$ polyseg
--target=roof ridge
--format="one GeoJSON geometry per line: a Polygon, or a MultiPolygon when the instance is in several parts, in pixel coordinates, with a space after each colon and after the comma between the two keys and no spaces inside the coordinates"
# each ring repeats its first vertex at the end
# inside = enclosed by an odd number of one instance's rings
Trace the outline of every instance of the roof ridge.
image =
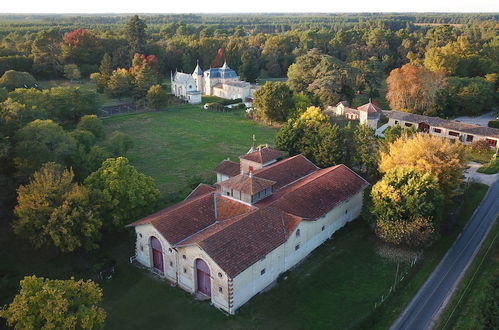
{"type": "Polygon", "coordinates": [[[254,175],[258,175],[258,173],[261,173],[266,171],[279,165],[281,165],[293,159],[300,157],[304,159],[318,169],[320,169],[319,167],[312,162],[307,158],[301,154],[297,154],[297,155],[292,156],[284,159],[280,161],[264,167],[254,171],[253,173],[254,175]]]}
{"type": "MultiPolygon", "coordinates": [[[[135,226],[136,223],[142,221],[159,213],[167,213],[185,206],[188,205],[205,197],[209,194],[213,193],[213,191],[211,191],[196,197],[186,200],[185,199],[177,203],[166,208],[160,210],[149,215],[145,217],[135,221],[127,225],[124,226],[127,227],[135,226]]],[[[153,220],[150,220],[150,223],[153,223],[153,220]]],[[[159,219],[153,219],[156,220],[161,220],[159,219]]]]}

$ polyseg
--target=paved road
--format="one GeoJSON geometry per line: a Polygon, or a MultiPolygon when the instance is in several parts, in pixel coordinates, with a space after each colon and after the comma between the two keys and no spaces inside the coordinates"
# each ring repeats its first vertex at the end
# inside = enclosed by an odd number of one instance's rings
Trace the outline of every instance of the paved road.
{"type": "Polygon", "coordinates": [[[464,273],[478,251],[486,235],[499,214],[499,181],[496,181],[490,188],[484,199],[453,245],[404,311],[391,327],[390,329],[401,329],[405,330],[412,329],[431,329],[440,312],[445,306],[464,273]]]}

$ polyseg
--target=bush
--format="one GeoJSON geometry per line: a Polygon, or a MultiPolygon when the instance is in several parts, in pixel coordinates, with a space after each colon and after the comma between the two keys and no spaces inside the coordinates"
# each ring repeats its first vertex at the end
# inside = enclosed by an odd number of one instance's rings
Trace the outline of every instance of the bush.
{"type": "Polygon", "coordinates": [[[104,135],[104,127],[101,119],[100,119],[95,115],[85,115],[83,116],[82,116],[77,126],[77,129],[91,132],[94,136],[98,138],[102,138],[104,135]]]}
{"type": "Polygon", "coordinates": [[[213,111],[224,111],[224,107],[225,108],[223,104],[218,102],[213,102],[215,103],[206,103],[204,107],[205,109],[213,111]]]}
{"type": "Polygon", "coordinates": [[[149,89],[146,96],[147,102],[149,106],[155,109],[157,109],[168,104],[168,94],[162,89],[160,85],[154,85],[149,88],[149,89]]]}
{"type": "Polygon", "coordinates": [[[492,120],[488,122],[488,127],[495,128],[499,128],[499,120],[492,120]]]}
{"type": "Polygon", "coordinates": [[[471,149],[476,152],[482,154],[487,153],[490,149],[490,147],[488,143],[484,140],[477,140],[479,141],[474,141],[470,146],[471,149]]]}
{"type": "Polygon", "coordinates": [[[12,70],[8,70],[10,71],[6,71],[0,79],[0,87],[3,87],[9,90],[13,90],[17,88],[38,88],[38,84],[35,78],[30,74],[26,72],[20,72],[12,70]]]}

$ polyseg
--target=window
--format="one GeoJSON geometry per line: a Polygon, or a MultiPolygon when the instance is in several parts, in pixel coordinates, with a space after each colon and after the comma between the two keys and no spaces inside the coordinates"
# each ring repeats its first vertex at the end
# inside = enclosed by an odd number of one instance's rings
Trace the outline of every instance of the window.
{"type": "Polygon", "coordinates": [[[410,123],[405,123],[405,126],[407,127],[411,127],[414,126],[410,123]]]}
{"type": "Polygon", "coordinates": [[[468,142],[472,142],[473,140],[473,135],[467,135],[466,138],[467,143],[468,142]]]}
{"type": "Polygon", "coordinates": [[[233,189],[231,189],[230,197],[231,196],[233,196],[233,189]]]}
{"type": "Polygon", "coordinates": [[[169,264],[172,268],[173,266],[173,262],[171,261],[170,260],[169,264]]]}
{"type": "Polygon", "coordinates": [[[488,146],[495,147],[497,146],[497,140],[492,139],[488,139],[487,137],[486,142],[490,145],[488,146]]]}
{"type": "Polygon", "coordinates": [[[249,166],[249,172],[253,172],[254,170],[253,166],[249,166]]]}
{"type": "Polygon", "coordinates": [[[349,213],[348,212],[348,210],[345,210],[345,214],[349,213]]]}
{"type": "Polygon", "coordinates": [[[297,229],[296,233],[296,237],[300,237],[300,229],[297,229]]]}
{"type": "Polygon", "coordinates": [[[441,129],[437,128],[433,128],[433,131],[436,133],[441,133],[441,129]]]}
{"type": "Polygon", "coordinates": [[[183,272],[186,273],[187,272],[186,268],[183,268],[183,272]]]}
{"type": "Polygon", "coordinates": [[[297,244],[295,247],[295,251],[299,250],[300,246],[300,244],[297,244]]]}
{"type": "Polygon", "coordinates": [[[182,258],[185,259],[186,259],[186,255],[182,255],[182,258]]]}
{"type": "Polygon", "coordinates": [[[143,238],[141,237],[143,237],[142,233],[139,233],[139,237],[143,238]]]}
{"type": "Polygon", "coordinates": [[[265,268],[261,270],[261,275],[264,275],[266,271],[265,268]]]}
{"type": "Polygon", "coordinates": [[[219,278],[222,278],[223,274],[222,276],[222,273],[219,272],[218,275],[219,278]]]}
{"type": "Polygon", "coordinates": [[[448,135],[453,136],[457,136],[455,137],[459,136],[459,133],[458,132],[450,131],[449,130],[448,135]]]}
{"type": "Polygon", "coordinates": [[[172,253],[172,249],[170,248],[168,249],[170,253],[172,253]]]}
{"type": "Polygon", "coordinates": [[[396,125],[400,124],[399,123],[396,119],[394,123],[396,124],[394,125],[396,125]]]}
{"type": "Polygon", "coordinates": [[[226,192],[227,196],[230,196],[230,192],[228,191],[226,192]]]}
{"type": "Polygon", "coordinates": [[[139,248],[140,248],[140,251],[143,251],[143,245],[141,244],[139,248]]]}
{"type": "Polygon", "coordinates": [[[321,231],[324,231],[325,230],[325,226],[322,226],[321,231]]]}
{"type": "Polygon", "coordinates": [[[222,287],[219,287],[218,291],[219,289],[219,293],[222,293],[223,291],[222,287]]]}

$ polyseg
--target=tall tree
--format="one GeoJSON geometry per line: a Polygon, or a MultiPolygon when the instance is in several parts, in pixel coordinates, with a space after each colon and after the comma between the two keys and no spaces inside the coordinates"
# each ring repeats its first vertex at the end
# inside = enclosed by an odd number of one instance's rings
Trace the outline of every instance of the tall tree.
{"type": "Polygon", "coordinates": [[[106,318],[106,311],[100,305],[103,295],[102,290],[95,282],[88,280],[52,280],[37,276],[25,276],[20,282],[21,289],[12,302],[5,308],[0,310],[0,316],[6,319],[8,325],[17,329],[102,329],[106,318]]]}
{"type": "Polygon", "coordinates": [[[159,196],[159,190],[155,188],[154,179],[139,172],[133,166],[128,164],[128,160],[122,156],[117,158],[110,158],[104,161],[101,168],[86,178],[85,184],[93,193],[96,206],[101,213],[104,219],[110,219],[104,225],[109,228],[120,229],[126,224],[136,220],[141,217],[154,210],[155,204],[159,196]]]}
{"type": "Polygon", "coordinates": [[[375,176],[378,172],[378,167],[380,154],[379,149],[379,142],[375,135],[375,131],[366,124],[358,125],[354,130],[354,135],[355,153],[354,158],[356,166],[365,174],[371,176],[375,176]]]}
{"type": "Polygon", "coordinates": [[[76,149],[76,141],[67,134],[61,126],[50,120],[35,120],[19,130],[15,136],[17,142],[15,146],[15,156],[14,160],[20,177],[25,178],[29,176],[39,168],[43,163],[50,162],[56,162],[65,165],[69,165],[71,157],[74,153],[76,149]]]}
{"type": "Polygon", "coordinates": [[[386,96],[391,108],[409,112],[423,114],[428,111],[436,109],[438,92],[445,86],[446,81],[444,73],[440,72],[432,72],[425,68],[415,66],[410,64],[406,64],[400,68],[392,70],[387,80],[388,91],[386,96]]]}
{"type": "Polygon", "coordinates": [[[33,65],[35,72],[42,76],[49,77],[57,77],[61,75],[63,62],[61,46],[62,36],[57,30],[53,29],[49,30],[45,30],[38,33],[32,45],[32,53],[34,62],[33,65]]]}
{"type": "Polygon", "coordinates": [[[71,170],[65,170],[62,166],[55,163],[46,163],[34,175],[29,184],[19,186],[18,191],[18,204],[14,211],[17,218],[13,224],[14,232],[20,237],[28,240],[35,248],[48,247],[55,247],[63,252],[70,252],[82,247],[88,250],[96,248],[100,235],[101,221],[93,210],[88,189],[73,182],[74,175],[71,170]]]}
{"type": "Polygon", "coordinates": [[[129,45],[129,49],[131,54],[139,53],[140,54],[144,53],[146,44],[146,34],[145,30],[147,26],[144,20],[140,19],[138,15],[135,15],[130,18],[130,20],[127,24],[126,29],[126,35],[129,45]]]}
{"type": "Polygon", "coordinates": [[[376,234],[385,241],[396,244],[406,244],[410,246],[423,246],[431,240],[440,220],[443,203],[443,196],[438,185],[437,179],[430,173],[407,166],[394,167],[384,175],[382,180],[374,185],[371,192],[372,204],[371,212],[376,216],[376,234]]]}
{"type": "Polygon", "coordinates": [[[446,198],[452,197],[461,180],[463,171],[466,165],[465,150],[463,146],[459,143],[452,143],[448,140],[439,137],[417,134],[411,137],[404,136],[389,145],[387,152],[382,152],[379,168],[380,172],[385,173],[395,167],[405,165],[412,166],[418,169],[432,174],[437,177],[440,188],[446,198]]]}
{"type": "Polygon", "coordinates": [[[289,114],[294,109],[291,91],[285,83],[279,82],[266,82],[265,85],[258,89],[254,94],[254,105],[263,117],[271,121],[283,122],[286,121],[289,114]]]}

